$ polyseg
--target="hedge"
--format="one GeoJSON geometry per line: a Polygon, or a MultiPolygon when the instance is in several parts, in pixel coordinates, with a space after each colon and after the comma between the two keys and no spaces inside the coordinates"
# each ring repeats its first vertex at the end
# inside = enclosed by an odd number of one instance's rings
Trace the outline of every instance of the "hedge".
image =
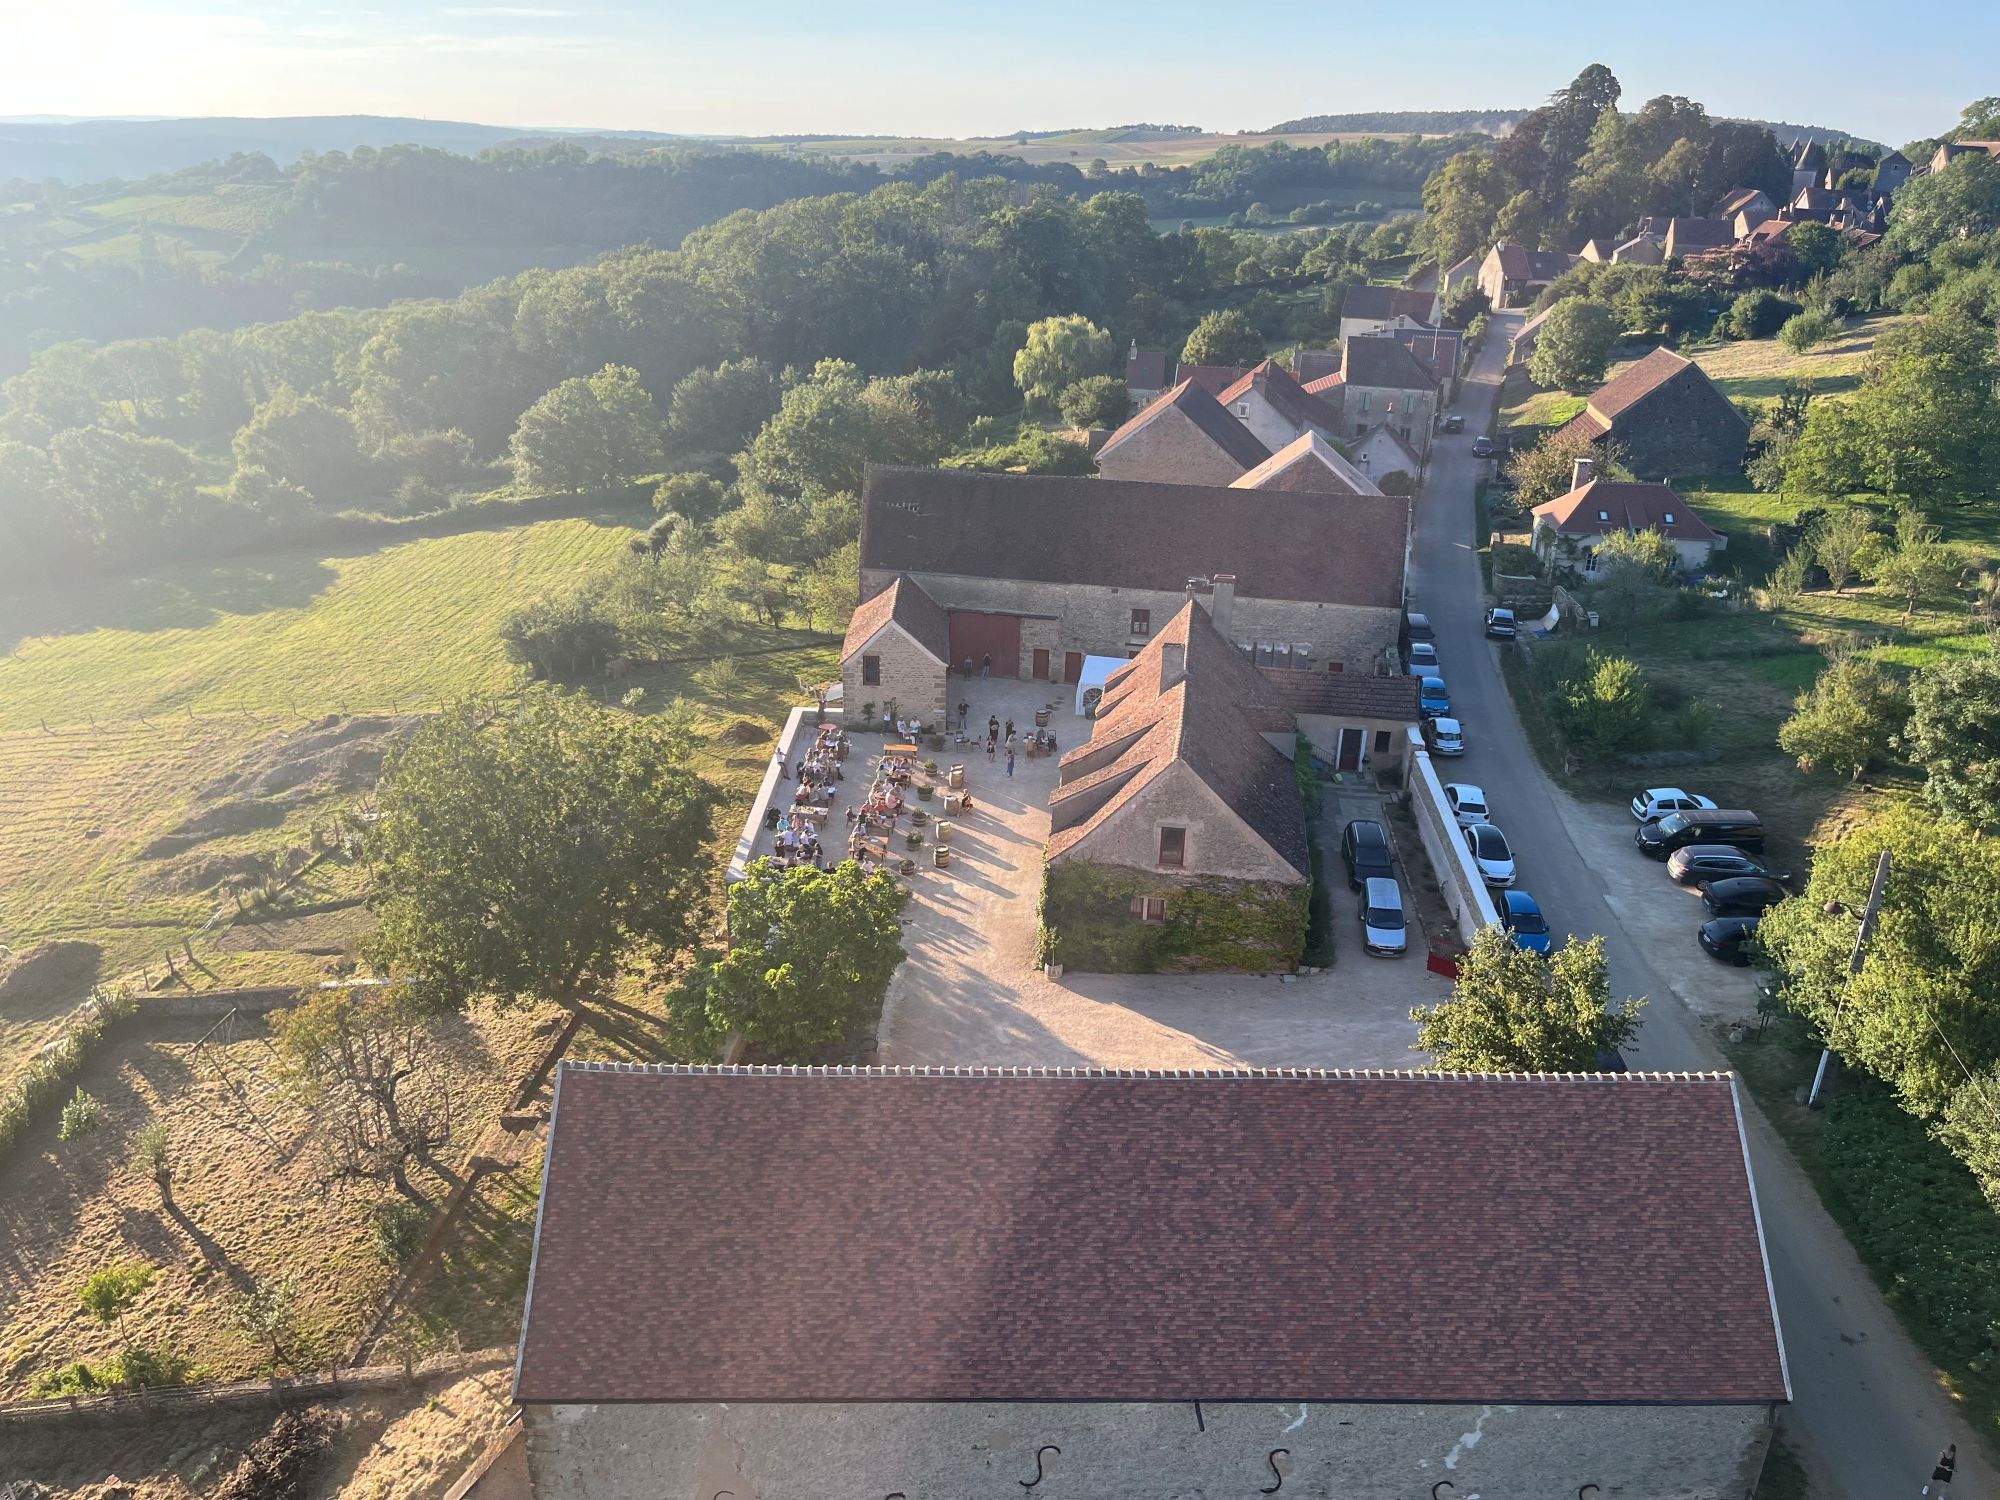
{"type": "Polygon", "coordinates": [[[66,1096],[94,1048],[112,1028],[136,1015],[138,1005],[125,994],[107,994],[87,1004],[69,1030],[20,1071],[0,1095],[0,1154],[12,1148],[22,1139],[36,1111],[66,1096]]]}
{"type": "Polygon", "coordinates": [[[1074,862],[1047,871],[1042,908],[1044,929],[1060,934],[1058,955],[1067,967],[1082,972],[1235,971],[1266,972],[1291,969],[1304,946],[1309,893],[1306,887],[1234,881],[1207,877],[1180,880],[1074,862]],[[1157,923],[1144,922],[1130,914],[1134,897],[1165,897],[1167,920],[1157,923]]]}

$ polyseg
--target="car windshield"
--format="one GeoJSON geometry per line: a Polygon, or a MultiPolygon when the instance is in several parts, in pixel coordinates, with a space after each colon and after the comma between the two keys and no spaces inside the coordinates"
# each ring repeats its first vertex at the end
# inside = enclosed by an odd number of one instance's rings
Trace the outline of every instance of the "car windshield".
{"type": "Polygon", "coordinates": [[[1529,934],[1542,934],[1549,930],[1546,920],[1539,911],[1532,912],[1509,912],[1508,925],[1516,931],[1529,934]]]}
{"type": "Polygon", "coordinates": [[[1498,828],[1488,825],[1472,829],[1476,851],[1480,858],[1503,859],[1508,858],[1508,847],[1498,828]]]}
{"type": "Polygon", "coordinates": [[[1367,909],[1366,917],[1367,925],[1372,928],[1386,930],[1402,930],[1405,924],[1404,915],[1400,908],[1389,908],[1372,906],[1367,909]]]}
{"type": "Polygon", "coordinates": [[[1657,826],[1663,834],[1678,834],[1689,826],[1687,819],[1679,813],[1673,813],[1660,820],[1657,826]]]}

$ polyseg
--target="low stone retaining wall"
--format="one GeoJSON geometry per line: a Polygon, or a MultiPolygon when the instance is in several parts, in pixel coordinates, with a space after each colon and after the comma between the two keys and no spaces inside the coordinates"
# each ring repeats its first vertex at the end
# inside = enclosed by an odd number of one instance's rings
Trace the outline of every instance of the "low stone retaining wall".
{"type": "Polygon", "coordinates": [[[1497,908],[1465,845],[1444,794],[1443,786],[1417,728],[1409,729],[1407,786],[1410,804],[1420,838],[1463,939],[1469,942],[1479,931],[1499,923],[1497,908]]]}

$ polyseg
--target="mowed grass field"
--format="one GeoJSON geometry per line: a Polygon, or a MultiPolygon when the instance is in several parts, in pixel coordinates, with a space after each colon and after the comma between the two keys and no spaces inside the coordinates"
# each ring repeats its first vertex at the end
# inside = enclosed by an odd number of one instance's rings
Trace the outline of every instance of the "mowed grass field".
{"type": "Polygon", "coordinates": [[[1334,142],[1376,138],[1403,139],[1388,132],[1303,132],[1272,134],[1207,133],[1195,135],[1130,137],[1126,131],[1111,129],[1067,132],[1017,143],[1015,136],[973,139],[864,137],[792,142],[734,142],[762,150],[831,157],[883,165],[944,151],[959,154],[989,153],[1016,157],[1034,164],[1068,161],[1085,167],[1094,159],[1103,159],[1112,170],[1134,170],[1148,162],[1165,167],[1191,165],[1212,156],[1224,145],[1256,147],[1279,143],[1302,147],[1323,147],[1334,142]]]}

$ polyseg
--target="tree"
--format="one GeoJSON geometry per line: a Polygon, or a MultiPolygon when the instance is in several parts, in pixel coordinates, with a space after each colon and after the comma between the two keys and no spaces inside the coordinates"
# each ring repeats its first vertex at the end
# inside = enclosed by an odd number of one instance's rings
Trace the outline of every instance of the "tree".
{"type": "Polygon", "coordinates": [[[715,793],[691,767],[689,737],[680,730],[600,707],[584,696],[537,688],[492,717],[448,713],[418,729],[389,762],[379,796],[380,817],[368,841],[375,876],[370,904],[380,922],[371,952],[379,961],[399,963],[429,990],[456,1004],[484,992],[510,1000],[534,997],[573,1007],[612,977],[621,956],[634,946],[668,954],[682,948],[701,925],[709,869],[705,851],[715,793]]]}
{"type": "Polygon", "coordinates": [[[1203,315],[1187,339],[1180,360],[1188,365],[1253,366],[1264,358],[1264,338],[1248,316],[1240,309],[1215,309],[1203,315]]]}
{"type": "Polygon", "coordinates": [[[1065,388],[1058,397],[1058,406],[1065,421],[1076,427],[1116,428],[1131,414],[1131,400],[1125,382],[1116,376],[1098,375],[1081,380],[1065,388]]]}
{"type": "Polygon", "coordinates": [[[1034,425],[1023,424],[1012,439],[974,447],[942,460],[942,468],[1022,473],[1087,475],[1096,473],[1096,465],[1088,446],[1034,425]]]}
{"type": "Polygon", "coordinates": [[[1822,311],[1808,308],[1790,317],[1780,328],[1777,335],[1779,343],[1792,354],[1802,354],[1819,345],[1828,342],[1838,335],[1840,328],[1839,321],[1822,311]]]}
{"type": "Polygon", "coordinates": [[[1824,224],[1807,220],[1794,223],[1785,238],[1796,268],[1795,273],[1800,281],[1809,282],[1832,271],[1840,263],[1847,246],[1839,233],[1824,224]]]}
{"type": "Polygon", "coordinates": [[[1475,278],[1467,277],[1452,288],[1443,298],[1442,317],[1448,326],[1464,329],[1476,318],[1490,310],[1486,294],[1475,278]]]}
{"type": "Polygon", "coordinates": [[[1965,563],[1955,548],[1939,540],[1940,531],[1916,511],[1905,509],[1897,514],[1895,546],[1881,548],[1859,559],[1866,580],[1901,597],[1905,605],[1902,624],[1907,628],[1918,603],[1944,599],[1954,592],[1965,571],[1965,563]]]}
{"type": "Polygon", "coordinates": [[[238,469],[260,469],[307,492],[322,507],[336,508],[353,503],[370,482],[371,461],[365,453],[352,415],[313,396],[301,396],[285,386],[256,410],[250,422],[238,431],[231,446],[238,469]]]}
{"type": "Polygon", "coordinates": [[[2000,929],[2000,842],[1917,807],[1899,804],[1815,847],[1807,893],[1765,912],[1758,936],[1778,967],[1784,1000],[1840,1053],[1893,1086],[1905,1108],[1926,1119],[1934,1119],[1965,1081],[1959,1065],[1978,1073],[2000,1060],[2000,949],[1991,936],[2000,929]],[[1893,850],[1894,863],[1865,966],[1856,974],[1849,969],[1856,925],[1883,849],[1893,850]]]}
{"type": "Polygon", "coordinates": [[[1955,659],[1917,671],[1910,687],[1910,717],[1898,743],[1908,761],[1925,769],[1925,798],[1940,816],[1986,832],[2000,830],[2000,659],[1987,656],[1955,659]]]}
{"type": "Polygon", "coordinates": [[[1618,336],[1618,326],[1609,308],[1585,298],[1569,298],[1557,304],[1544,321],[1529,361],[1529,375],[1541,386],[1573,390],[1601,384],[1609,358],[1618,336]]]}
{"type": "Polygon", "coordinates": [[[699,472],[685,472],[667,476],[656,490],[653,501],[655,510],[663,516],[672,514],[694,523],[705,523],[716,519],[727,508],[729,496],[724,486],[711,475],[699,472]]]}
{"type": "Polygon", "coordinates": [[[658,468],[663,459],[659,420],[650,397],[640,386],[636,369],[609,364],[591,377],[564,380],[523,412],[511,440],[511,454],[519,482],[527,487],[579,494],[592,487],[610,488],[658,468]]]}
{"type": "Polygon", "coordinates": [[[842,629],[859,602],[860,543],[856,540],[845,544],[807,569],[802,581],[801,600],[813,629],[830,631],[842,629]]]}
{"type": "Polygon", "coordinates": [[[1728,330],[1731,337],[1740,340],[1760,339],[1774,335],[1789,319],[1804,311],[1802,304],[1786,299],[1767,288],[1743,292],[1732,302],[1728,318],[1728,330]]]}
{"type": "Polygon", "coordinates": [[[1887,752],[1909,709],[1900,687],[1879,664],[1869,658],[1839,654],[1810,689],[1796,697],[1794,714],[1780,726],[1777,739],[1780,748],[1795,757],[1802,772],[1821,767],[1838,770],[1857,781],[1871,763],[1887,752]]]}
{"type": "Polygon", "coordinates": [[[1681,558],[1676,544],[1657,529],[1649,528],[1636,531],[1614,531],[1606,534],[1597,549],[1596,559],[1601,567],[1608,563],[1629,564],[1661,582],[1677,579],[1681,569],[1681,558]]]}
{"type": "Polygon", "coordinates": [[[157,1268],[149,1263],[135,1261],[115,1264],[93,1273],[83,1284],[78,1293],[80,1304],[103,1326],[117,1325],[121,1340],[128,1342],[122,1319],[157,1276],[157,1268]]]}
{"type": "Polygon", "coordinates": [[[1673,592],[1648,559],[1605,549],[1607,555],[1597,568],[1588,599],[1604,625],[1619,627],[1623,641],[1629,644],[1634,625],[1663,615],[1672,602],[1673,592]]]}
{"type": "Polygon", "coordinates": [[[314,1136],[330,1182],[360,1180],[390,1185],[414,1203],[427,1201],[409,1177],[413,1164],[429,1164],[452,1137],[452,1100],[434,1029],[436,1017],[406,983],[378,987],[354,987],[311,993],[298,1006],[273,1014],[272,1027],[286,1085],[319,1126],[314,1136]]]}
{"type": "Polygon", "coordinates": [[[866,463],[928,464],[947,451],[957,425],[957,399],[948,376],[930,370],[906,376],[866,380],[852,362],[821,359],[809,376],[786,391],[777,414],[767,421],[737,460],[744,486],[791,498],[859,491],[866,463]]]}
{"type": "Polygon", "coordinates": [[[1042,409],[1053,408],[1061,391],[1088,377],[1105,374],[1111,365],[1113,345],[1110,334],[1081,315],[1071,315],[1045,318],[1029,326],[1025,343],[1013,360],[1014,381],[1030,405],[1042,409]]]}
{"type": "Polygon", "coordinates": [[[680,1027],[687,1035],[717,1037],[736,1031],[773,1062],[810,1063],[874,1017],[896,967],[903,961],[899,917],[908,893],[887,872],[867,873],[850,860],[825,873],[805,866],[785,870],[758,860],[729,891],[729,929],[734,943],[727,954],[700,967],[678,991],[675,1006],[680,1027]]]}
{"type": "Polygon", "coordinates": [[[1635,477],[1623,462],[1623,450],[1617,444],[1595,443],[1579,433],[1560,431],[1546,435],[1531,448],[1516,450],[1506,459],[1506,473],[1513,486],[1515,502],[1527,510],[1562,496],[1574,488],[1575,463],[1579,459],[1591,459],[1596,477],[1629,482],[1635,477]]]}
{"type": "Polygon", "coordinates": [[[1638,665],[1628,658],[1605,656],[1592,647],[1587,653],[1584,670],[1564,684],[1556,707],[1565,733],[1578,748],[1594,754],[1607,754],[1630,748],[1643,735],[1650,712],[1651,692],[1638,665]]]}
{"type": "Polygon", "coordinates": [[[1496,239],[1519,244],[1532,250],[1540,247],[1545,225],[1544,209],[1534,193],[1524,190],[1507,200],[1498,213],[1494,227],[1496,239]]]}
{"type": "Polygon", "coordinates": [[[285,1365],[297,1368],[297,1350],[300,1340],[298,1283],[296,1278],[289,1277],[279,1280],[259,1279],[238,1297],[230,1311],[230,1323],[237,1330],[269,1349],[271,1366],[285,1365]]]}
{"type": "Polygon", "coordinates": [[[678,451],[698,454],[728,455],[740,449],[779,408],[782,392],[776,373],[758,359],[725,361],[714,368],[692,371],[673,387],[666,424],[678,451]]]}
{"type": "Polygon", "coordinates": [[[1846,506],[1832,511],[1810,529],[1802,543],[1810,549],[1813,561],[1825,571],[1836,594],[1843,592],[1846,582],[1855,575],[1857,561],[1876,537],[1872,516],[1860,507],[1846,506]]]}
{"type": "Polygon", "coordinates": [[[500,627],[499,636],[508,659],[527,667],[534,678],[546,680],[570,680],[599,671],[605,662],[620,653],[621,640],[617,624],[602,612],[596,588],[587,584],[564,595],[538,597],[509,615],[500,627]]]}
{"type": "Polygon", "coordinates": [[[1434,1053],[1436,1069],[1484,1072],[1567,1072],[1599,1070],[1604,1055],[1628,1046],[1640,1027],[1644,999],[1628,999],[1622,1007],[1612,1010],[1603,938],[1571,939],[1547,958],[1516,947],[1506,929],[1493,925],[1480,931],[1461,960],[1451,1000],[1410,1012],[1419,1027],[1416,1048],[1434,1053]]]}
{"type": "Polygon", "coordinates": [[[1488,151],[1476,149],[1457,153],[1422,184],[1425,243],[1440,267],[1450,267],[1468,255],[1484,251],[1493,243],[1495,221],[1513,193],[1507,176],[1488,151]]]}
{"type": "Polygon", "coordinates": [[[133,1174],[149,1179],[156,1185],[163,1205],[172,1205],[172,1176],[169,1133],[163,1121],[154,1120],[141,1127],[134,1135],[128,1165],[133,1174]]]}

